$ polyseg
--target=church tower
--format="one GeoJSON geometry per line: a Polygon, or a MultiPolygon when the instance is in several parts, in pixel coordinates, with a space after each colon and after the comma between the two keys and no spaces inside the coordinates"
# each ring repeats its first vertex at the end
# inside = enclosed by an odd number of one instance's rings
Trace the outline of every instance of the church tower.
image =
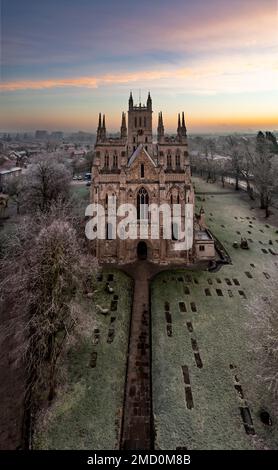
{"type": "Polygon", "coordinates": [[[131,91],[129,100],[128,121],[128,152],[129,156],[135,151],[139,144],[143,144],[146,150],[150,153],[152,153],[152,142],[153,138],[152,133],[152,100],[149,92],[146,105],[142,105],[141,102],[137,105],[134,105],[132,93],[131,91]]]}

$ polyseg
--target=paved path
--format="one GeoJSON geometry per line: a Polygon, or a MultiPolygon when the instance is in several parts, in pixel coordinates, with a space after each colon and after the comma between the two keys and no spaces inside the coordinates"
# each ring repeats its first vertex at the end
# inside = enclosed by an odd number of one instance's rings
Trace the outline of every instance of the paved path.
{"type": "Polygon", "coordinates": [[[125,396],[124,411],[122,427],[121,449],[136,449],[147,450],[152,448],[152,417],[151,394],[151,363],[150,340],[150,321],[151,323],[149,304],[149,287],[148,278],[150,277],[152,269],[149,263],[144,261],[139,261],[131,268],[131,272],[127,269],[134,279],[134,293],[130,332],[130,337],[125,396]]]}
{"type": "Polygon", "coordinates": [[[125,389],[125,395],[120,447],[123,449],[135,450],[136,449],[145,450],[152,449],[154,437],[153,429],[151,377],[151,314],[149,302],[149,281],[159,272],[177,267],[181,268],[181,265],[162,266],[153,264],[147,261],[137,261],[135,263],[119,267],[134,279],[134,293],[130,331],[129,350],[127,368],[127,375],[125,389]]]}

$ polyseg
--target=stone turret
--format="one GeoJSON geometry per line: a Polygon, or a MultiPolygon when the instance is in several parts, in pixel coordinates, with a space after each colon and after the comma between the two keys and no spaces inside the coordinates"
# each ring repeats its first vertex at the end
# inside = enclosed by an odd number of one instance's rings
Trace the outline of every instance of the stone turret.
{"type": "Polygon", "coordinates": [[[147,102],[147,106],[148,110],[152,110],[152,100],[150,95],[150,91],[148,94],[147,102]]]}
{"type": "Polygon", "coordinates": [[[182,112],[182,120],[181,131],[181,135],[184,137],[186,137],[187,133],[187,130],[185,125],[185,121],[184,112],[182,112]]]}
{"type": "Polygon", "coordinates": [[[177,133],[177,137],[178,141],[183,142],[185,141],[187,136],[187,132],[185,124],[185,121],[184,112],[182,112],[182,120],[179,112],[178,117],[178,122],[177,133]]]}
{"type": "Polygon", "coordinates": [[[127,137],[127,131],[126,120],[126,116],[124,112],[122,114],[121,134],[121,139],[126,139],[127,137]]]}
{"type": "Polygon", "coordinates": [[[133,108],[133,99],[132,92],[130,92],[129,103],[129,110],[132,110],[133,108]]]}
{"type": "Polygon", "coordinates": [[[181,136],[181,127],[180,112],[178,115],[178,120],[177,135],[179,139],[181,136]]]}
{"type": "Polygon", "coordinates": [[[163,119],[162,112],[160,112],[158,116],[158,123],[157,134],[158,142],[161,142],[163,140],[164,134],[164,130],[163,119]]]}
{"type": "Polygon", "coordinates": [[[105,141],[106,139],[106,128],[105,119],[105,115],[103,115],[103,121],[101,131],[101,140],[105,141]]]}
{"type": "Polygon", "coordinates": [[[97,139],[96,137],[97,143],[101,138],[101,126],[102,128],[101,123],[101,113],[99,113],[99,118],[97,132],[97,139]]]}

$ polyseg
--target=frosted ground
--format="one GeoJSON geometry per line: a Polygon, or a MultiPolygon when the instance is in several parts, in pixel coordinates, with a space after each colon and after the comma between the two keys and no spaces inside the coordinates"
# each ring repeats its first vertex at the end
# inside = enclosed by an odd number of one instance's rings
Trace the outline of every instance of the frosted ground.
{"type": "Polygon", "coordinates": [[[198,179],[195,183],[197,192],[210,194],[196,194],[197,207],[204,206],[208,225],[229,251],[233,265],[225,266],[217,273],[190,271],[174,271],[161,273],[154,281],[152,287],[153,404],[155,419],[157,448],[168,449],[183,447],[190,449],[241,449],[264,448],[277,449],[277,416],[275,416],[274,401],[262,377],[267,343],[267,314],[270,310],[277,311],[278,256],[270,253],[278,252],[278,237],[277,228],[258,218],[258,213],[251,209],[247,197],[226,188],[206,183],[198,179]],[[249,239],[249,250],[236,249],[231,246],[235,240],[240,241],[241,235],[249,239]],[[272,427],[261,422],[261,411],[267,411],[272,418],[272,427]]]}

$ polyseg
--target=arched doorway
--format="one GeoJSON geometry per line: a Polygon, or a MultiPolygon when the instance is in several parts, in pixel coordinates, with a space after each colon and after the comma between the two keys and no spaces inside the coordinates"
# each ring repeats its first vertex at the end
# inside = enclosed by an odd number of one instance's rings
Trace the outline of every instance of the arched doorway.
{"type": "Polygon", "coordinates": [[[137,256],[139,260],[146,260],[147,258],[147,245],[144,241],[140,241],[137,246],[137,256]]]}

